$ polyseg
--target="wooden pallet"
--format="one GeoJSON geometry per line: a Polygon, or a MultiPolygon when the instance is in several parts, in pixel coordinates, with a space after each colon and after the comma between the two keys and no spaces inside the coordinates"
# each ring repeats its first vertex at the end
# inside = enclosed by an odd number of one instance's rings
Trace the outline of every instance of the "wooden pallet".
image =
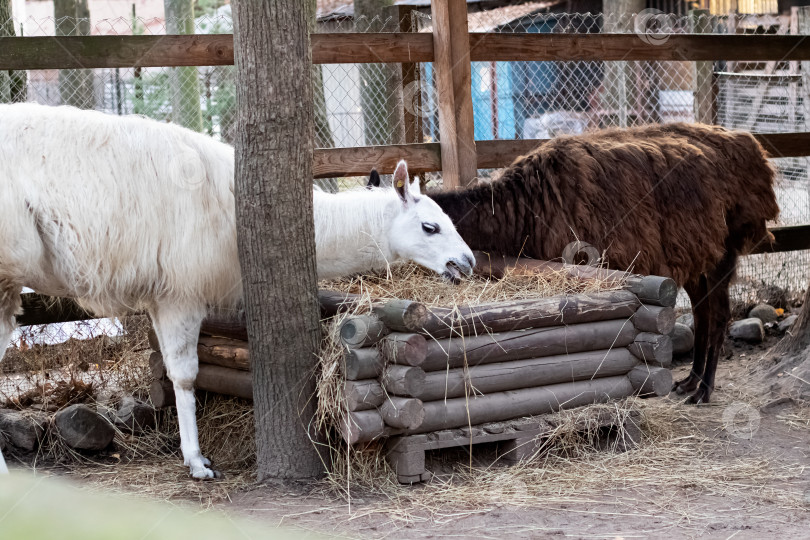
{"type": "MultiPolygon", "coordinates": [[[[559,425],[549,416],[535,416],[508,421],[484,424],[476,426],[444,430],[425,434],[391,437],[386,443],[386,458],[397,473],[399,483],[410,484],[428,481],[432,475],[425,467],[425,452],[431,450],[473,445],[492,442],[501,442],[497,459],[511,465],[534,455],[542,443],[559,425]]],[[[623,427],[623,429],[609,430],[600,442],[603,447],[611,447],[615,445],[624,450],[632,448],[640,441],[640,415],[638,411],[622,412],[605,410],[579,424],[577,428],[582,430],[598,428],[623,427]],[[620,441],[617,434],[622,435],[620,441]]]]}

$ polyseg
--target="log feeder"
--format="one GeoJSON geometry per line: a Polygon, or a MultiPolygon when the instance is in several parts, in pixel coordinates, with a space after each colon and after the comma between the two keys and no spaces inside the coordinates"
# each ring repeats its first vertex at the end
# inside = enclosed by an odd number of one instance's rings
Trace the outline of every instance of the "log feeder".
{"type": "MultiPolygon", "coordinates": [[[[674,329],[674,282],[666,277],[642,276],[598,268],[505,258],[488,260],[479,254],[491,275],[506,272],[564,272],[579,279],[613,283],[619,290],[484,304],[475,307],[435,308],[405,299],[372,303],[372,312],[347,318],[338,329],[344,352],[342,363],[345,416],[337,429],[348,444],[366,443],[385,437],[414,441],[419,437],[432,441],[446,429],[458,432],[441,447],[461,444],[464,432],[481,442],[493,437],[517,448],[532,437],[496,429],[497,423],[635,395],[643,397],[666,396],[671,388],[672,341],[668,334],[674,329]]],[[[200,363],[196,385],[198,389],[252,399],[252,377],[244,316],[205,319],[197,350],[200,363]]],[[[174,404],[174,392],[159,351],[149,357],[150,372],[154,380],[148,393],[156,408],[174,404]]],[[[391,451],[397,456],[399,478],[422,480],[424,452],[403,449],[391,451]]],[[[320,291],[321,310],[329,317],[367,301],[355,295],[320,291]]],[[[157,352],[160,344],[150,331],[150,344],[157,352]]]]}

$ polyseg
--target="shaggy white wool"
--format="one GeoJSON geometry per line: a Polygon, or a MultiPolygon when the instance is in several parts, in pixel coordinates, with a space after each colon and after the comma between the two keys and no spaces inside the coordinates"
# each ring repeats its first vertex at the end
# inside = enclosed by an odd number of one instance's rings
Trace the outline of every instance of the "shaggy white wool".
{"type": "MultiPolygon", "coordinates": [[[[196,345],[202,320],[209,308],[230,309],[237,307],[243,297],[236,239],[233,147],[180,127],[134,116],[120,117],[66,107],[19,104],[0,106],[0,341],[5,349],[14,328],[14,316],[20,308],[20,291],[24,285],[46,295],[72,297],[92,311],[106,316],[143,308],[149,310],[175,394],[184,460],[195,478],[211,478],[216,475],[199,449],[193,390],[198,368],[196,345]]],[[[399,189],[365,190],[342,194],[313,193],[318,273],[322,279],[377,268],[402,260],[414,260],[440,273],[472,272],[472,253],[434,201],[417,195],[413,186],[407,187],[407,166],[401,161],[395,173],[399,189]]],[[[0,468],[6,468],[0,454],[0,468]]]]}

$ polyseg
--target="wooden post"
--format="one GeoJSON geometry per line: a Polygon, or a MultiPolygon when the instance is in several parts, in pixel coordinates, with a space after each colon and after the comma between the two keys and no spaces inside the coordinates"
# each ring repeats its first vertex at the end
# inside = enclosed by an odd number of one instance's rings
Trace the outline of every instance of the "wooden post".
{"type": "MultiPolygon", "coordinates": [[[[421,92],[421,83],[419,65],[415,63],[404,63],[400,66],[402,71],[403,111],[406,144],[422,143],[421,92]]],[[[401,5],[394,8],[398,19],[399,31],[405,33],[413,33],[418,32],[414,19],[415,9],[411,6],[401,5]]]]}
{"type": "Polygon", "coordinates": [[[445,0],[432,2],[433,35],[435,59],[434,63],[439,107],[440,141],[442,156],[442,169],[444,188],[451,189],[472,183],[477,176],[477,160],[474,135],[474,123],[471,88],[470,42],[469,38],[466,0],[445,0]]]}
{"type": "MultiPolygon", "coordinates": [[[[715,112],[713,61],[707,61],[694,62],[693,78],[694,100],[694,113],[695,121],[707,124],[714,124],[715,112]]],[[[709,10],[703,9],[690,10],[690,29],[692,33],[711,33],[712,28],[709,10]]]]}
{"type": "MultiPolygon", "coordinates": [[[[810,61],[802,61],[800,66],[801,70],[802,105],[805,131],[810,131],[810,61]]],[[[798,33],[802,35],[810,35],[810,6],[802,6],[798,8],[797,18],[798,33]]],[[[807,173],[809,179],[810,177],[810,159],[805,158],[807,173]]]]}
{"type": "MultiPolygon", "coordinates": [[[[629,125],[628,111],[635,108],[635,101],[633,89],[628,89],[628,83],[633,81],[634,64],[626,61],[617,61],[605,63],[605,92],[604,96],[605,108],[611,111],[611,119],[615,119],[618,126],[623,128],[629,125]]],[[[644,10],[646,6],[645,0],[603,0],[604,33],[626,33],[633,30],[633,20],[631,16],[644,10]]]]}

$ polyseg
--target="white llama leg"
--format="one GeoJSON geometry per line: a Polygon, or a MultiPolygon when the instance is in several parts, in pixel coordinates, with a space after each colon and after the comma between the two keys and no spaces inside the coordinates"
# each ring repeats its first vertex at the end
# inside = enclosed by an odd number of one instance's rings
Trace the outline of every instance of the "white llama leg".
{"type": "Polygon", "coordinates": [[[200,479],[214,478],[217,474],[209,468],[211,462],[202,456],[199,445],[198,432],[195,413],[196,403],[194,393],[194,384],[198,371],[197,345],[201,323],[205,314],[203,309],[196,307],[189,309],[182,309],[172,306],[162,305],[152,310],[151,314],[168,375],[173,383],[181,440],[181,448],[185,465],[189,466],[191,476],[200,479]]]}
{"type": "MultiPolygon", "coordinates": [[[[21,299],[20,295],[21,287],[8,284],[0,289],[0,363],[5,354],[5,350],[9,346],[11,337],[16,324],[14,315],[20,309],[21,303],[21,299]]],[[[2,452],[0,452],[0,474],[7,474],[8,470],[2,452]]]]}

